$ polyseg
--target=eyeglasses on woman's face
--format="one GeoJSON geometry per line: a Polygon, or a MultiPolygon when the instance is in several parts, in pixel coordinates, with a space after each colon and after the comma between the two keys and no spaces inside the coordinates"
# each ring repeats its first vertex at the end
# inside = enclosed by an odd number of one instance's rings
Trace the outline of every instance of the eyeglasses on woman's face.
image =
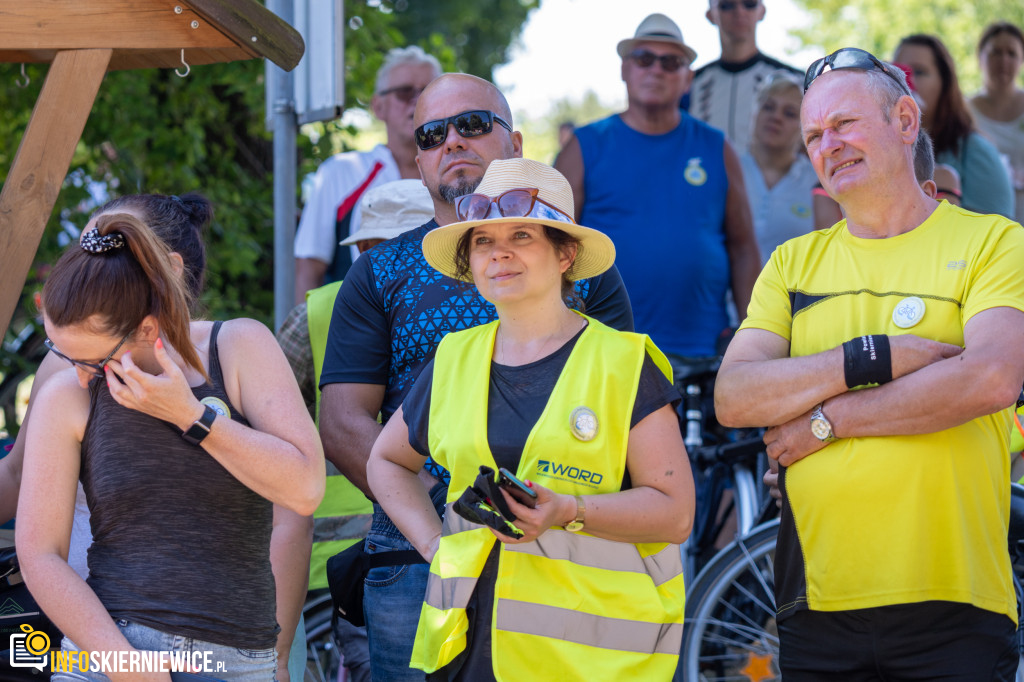
{"type": "Polygon", "coordinates": [[[44,341],[44,345],[57,356],[66,361],[76,368],[80,368],[88,373],[98,377],[105,377],[105,373],[104,369],[106,365],[123,345],[127,340],[131,334],[129,333],[123,337],[110,353],[99,363],[92,363],[73,359],[66,355],[56,348],[52,341],[48,337],[44,341]]]}

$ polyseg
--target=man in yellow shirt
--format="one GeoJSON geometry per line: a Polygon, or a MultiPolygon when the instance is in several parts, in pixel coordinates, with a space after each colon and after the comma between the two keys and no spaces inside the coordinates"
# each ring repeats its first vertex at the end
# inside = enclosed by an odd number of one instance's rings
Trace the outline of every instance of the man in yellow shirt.
{"type": "Polygon", "coordinates": [[[842,206],[846,220],[791,241],[776,250],[757,282],[746,319],[725,356],[715,389],[718,420],[730,426],[771,426],[765,437],[768,455],[781,464],[782,517],[776,561],[776,603],[784,679],[1012,679],[1016,669],[1016,603],[1006,541],[1009,501],[1008,435],[1013,404],[1024,380],[1024,230],[1000,216],[982,216],[930,199],[916,182],[912,163],[921,117],[901,71],[856,48],[845,48],[813,63],[806,73],[801,118],[803,138],[822,185],[842,206]]]}

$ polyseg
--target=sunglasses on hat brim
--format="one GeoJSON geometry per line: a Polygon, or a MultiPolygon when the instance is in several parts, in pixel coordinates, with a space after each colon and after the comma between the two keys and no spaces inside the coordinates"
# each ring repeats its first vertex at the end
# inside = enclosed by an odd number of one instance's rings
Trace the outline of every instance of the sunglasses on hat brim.
{"type": "Polygon", "coordinates": [[[561,210],[539,197],[538,188],[514,188],[492,198],[484,194],[475,193],[459,197],[454,204],[458,221],[474,221],[486,219],[491,210],[491,206],[495,206],[500,216],[508,218],[523,217],[536,217],[556,220],[560,222],[575,223],[573,219],[561,210]],[[539,215],[534,209],[540,210],[539,215]]]}

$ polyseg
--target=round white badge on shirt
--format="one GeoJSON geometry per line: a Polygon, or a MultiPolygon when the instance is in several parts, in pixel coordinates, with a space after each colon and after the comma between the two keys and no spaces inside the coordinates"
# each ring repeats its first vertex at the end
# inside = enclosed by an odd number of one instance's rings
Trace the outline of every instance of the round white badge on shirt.
{"type": "Polygon", "coordinates": [[[574,409],[571,414],[570,421],[571,433],[579,440],[585,442],[592,440],[596,437],[598,429],[598,422],[597,417],[594,411],[588,407],[581,406],[574,409]]]}
{"type": "Polygon", "coordinates": [[[926,307],[924,301],[919,297],[913,296],[902,299],[896,306],[893,312],[892,317],[893,323],[897,326],[904,329],[912,327],[919,323],[923,317],[926,307]]]}

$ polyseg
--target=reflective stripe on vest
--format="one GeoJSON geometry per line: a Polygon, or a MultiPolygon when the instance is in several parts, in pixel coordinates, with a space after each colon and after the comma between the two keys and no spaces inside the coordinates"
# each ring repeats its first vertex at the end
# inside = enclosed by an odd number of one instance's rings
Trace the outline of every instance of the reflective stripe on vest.
{"type": "MultiPolygon", "coordinates": [[[[372,503],[328,461],[325,496],[314,514],[314,532],[310,563],[309,589],[327,588],[326,563],[328,559],[367,535],[372,519],[372,503]]],[[[314,367],[314,380],[316,387],[316,413],[319,417],[320,398],[319,381],[321,375],[331,317],[336,297],[342,283],[338,281],[310,291],[306,293],[307,322],[314,367]]]]}
{"type": "MultiPolygon", "coordinates": [[[[552,527],[532,543],[501,545],[491,633],[494,671],[497,680],[525,679],[538,661],[579,679],[670,679],[675,669],[682,635],[684,590],[679,546],[665,543],[622,543],[552,527]]],[[[541,416],[528,437],[517,474],[564,494],[604,494],[618,491],[623,477],[630,422],[645,349],[669,377],[668,362],[645,336],[615,332],[593,319],[575,346],[541,416]],[[569,417],[577,407],[588,407],[598,419],[597,437],[583,442],[571,435],[569,417]]],[[[445,336],[437,352],[434,366],[429,435],[431,455],[452,472],[449,503],[474,481],[480,463],[495,467],[487,442],[487,392],[496,323],[445,336]]],[[[431,673],[451,662],[466,647],[467,607],[496,538],[487,528],[461,518],[448,509],[437,554],[432,563],[411,665],[431,673]]]]}

